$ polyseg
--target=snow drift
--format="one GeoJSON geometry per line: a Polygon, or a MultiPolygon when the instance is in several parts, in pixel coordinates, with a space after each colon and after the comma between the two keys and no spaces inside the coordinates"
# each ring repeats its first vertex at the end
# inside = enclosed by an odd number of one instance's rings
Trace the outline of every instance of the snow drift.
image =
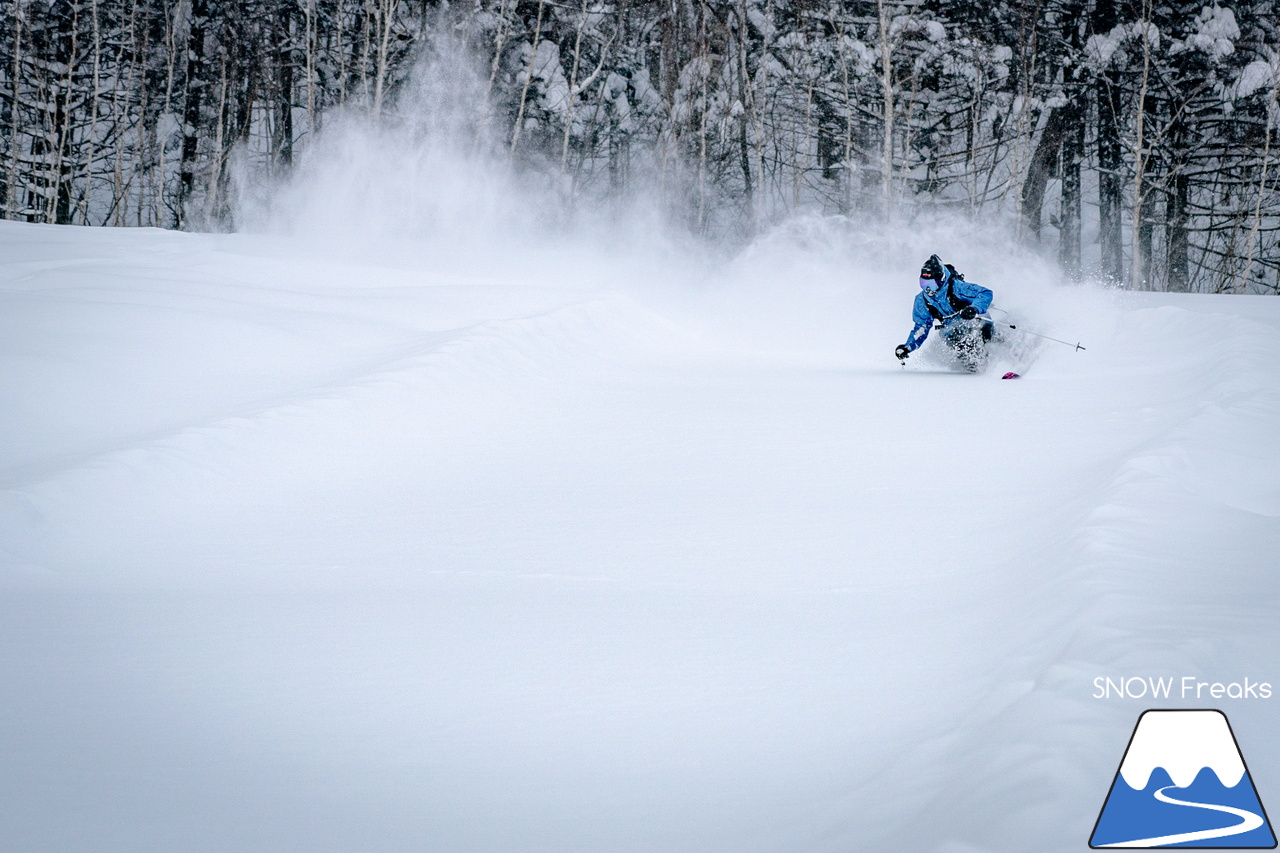
{"type": "MultiPolygon", "coordinates": [[[[1085,844],[1140,703],[1090,699],[1098,674],[1270,675],[1276,645],[1278,302],[1054,288],[1043,270],[954,246],[945,254],[1045,331],[1069,330],[1088,350],[1048,347],[1022,382],[898,367],[891,348],[907,333],[916,247],[872,247],[831,221],[801,222],[775,234],[728,264],[649,254],[648,267],[620,263],[615,275],[566,276],[575,263],[609,273],[607,254],[561,248],[528,260],[518,279],[395,256],[327,255],[305,239],[0,226],[0,832],[7,850],[1076,850],[1085,844]]],[[[1279,756],[1266,702],[1229,709],[1265,801],[1279,756]]]]}

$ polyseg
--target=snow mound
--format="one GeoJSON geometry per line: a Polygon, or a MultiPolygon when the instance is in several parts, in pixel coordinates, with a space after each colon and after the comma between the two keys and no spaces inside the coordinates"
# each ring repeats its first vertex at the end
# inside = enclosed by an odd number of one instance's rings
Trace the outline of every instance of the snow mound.
{"type": "MultiPolygon", "coordinates": [[[[1098,675],[1273,679],[1280,506],[1280,299],[1117,293],[1058,284],[1051,269],[959,233],[872,235],[835,220],[793,221],[728,261],[660,246],[622,254],[597,245],[521,243],[471,258],[460,247],[363,252],[277,236],[214,236],[0,224],[0,680],[5,684],[0,817],[6,849],[73,851],[640,851],[1076,851],[1085,841],[1140,703],[1091,699],[1098,675]],[[899,367],[891,353],[905,337],[925,242],[989,288],[1021,328],[1086,344],[1086,351],[1046,342],[1023,381],[899,367]]],[[[1266,702],[1229,709],[1257,779],[1280,773],[1266,702]]],[[[1170,772],[1201,762],[1231,777],[1216,733],[1170,772]]],[[[1133,755],[1135,778],[1150,771],[1142,749],[1133,755]]]]}

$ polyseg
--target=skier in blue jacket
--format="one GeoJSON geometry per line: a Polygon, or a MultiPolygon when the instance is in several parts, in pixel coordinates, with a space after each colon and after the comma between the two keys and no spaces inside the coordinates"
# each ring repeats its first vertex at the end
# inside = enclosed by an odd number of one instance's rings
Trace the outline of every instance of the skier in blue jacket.
{"type": "Polygon", "coordinates": [[[980,368],[984,359],[984,346],[993,336],[992,322],[980,317],[990,307],[993,297],[991,290],[969,282],[951,266],[944,264],[938,255],[934,253],[922,266],[919,283],[922,290],[916,295],[913,310],[914,326],[905,343],[895,349],[896,357],[902,362],[926,340],[935,322],[939,323],[944,340],[955,352],[962,365],[974,372],[980,368]]]}

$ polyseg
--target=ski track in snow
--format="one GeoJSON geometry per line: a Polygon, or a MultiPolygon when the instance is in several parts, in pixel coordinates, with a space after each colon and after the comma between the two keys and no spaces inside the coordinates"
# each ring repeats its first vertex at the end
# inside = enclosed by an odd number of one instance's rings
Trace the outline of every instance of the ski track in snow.
{"type": "MultiPolygon", "coordinates": [[[[436,269],[325,260],[278,240],[0,225],[0,359],[0,673],[11,695],[0,715],[0,846],[13,851],[320,850],[1065,851],[1083,847],[1141,704],[1091,700],[1095,675],[1170,675],[1274,680],[1280,483],[1280,300],[1080,292],[1021,296],[1018,325],[1085,339],[1087,353],[1047,345],[1023,381],[898,369],[890,353],[907,329],[911,288],[876,290],[840,279],[807,289],[774,282],[787,256],[738,267],[734,292],[565,285],[531,264],[519,282],[436,269]]],[[[1241,741],[1260,780],[1280,773],[1274,744],[1241,741]]],[[[1227,708],[1238,731],[1261,731],[1267,709],[1245,703],[1227,708]]],[[[982,279],[1016,302],[995,271],[982,279]]]]}

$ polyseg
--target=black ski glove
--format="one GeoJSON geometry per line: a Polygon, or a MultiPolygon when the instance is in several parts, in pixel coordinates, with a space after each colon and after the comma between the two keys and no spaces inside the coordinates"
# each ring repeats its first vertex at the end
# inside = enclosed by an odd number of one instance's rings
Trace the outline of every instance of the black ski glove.
{"type": "Polygon", "coordinates": [[[910,351],[904,343],[903,345],[898,345],[895,350],[895,356],[901,361],[905,360],[909,357],[910,351]]]}
{"type": "Polygon", "coordinates": [[[960,312],[960,317],[965,320],[971,320],[976,318],[979,313],[976,308],[970,305],[963,308],[960,312]]]}

